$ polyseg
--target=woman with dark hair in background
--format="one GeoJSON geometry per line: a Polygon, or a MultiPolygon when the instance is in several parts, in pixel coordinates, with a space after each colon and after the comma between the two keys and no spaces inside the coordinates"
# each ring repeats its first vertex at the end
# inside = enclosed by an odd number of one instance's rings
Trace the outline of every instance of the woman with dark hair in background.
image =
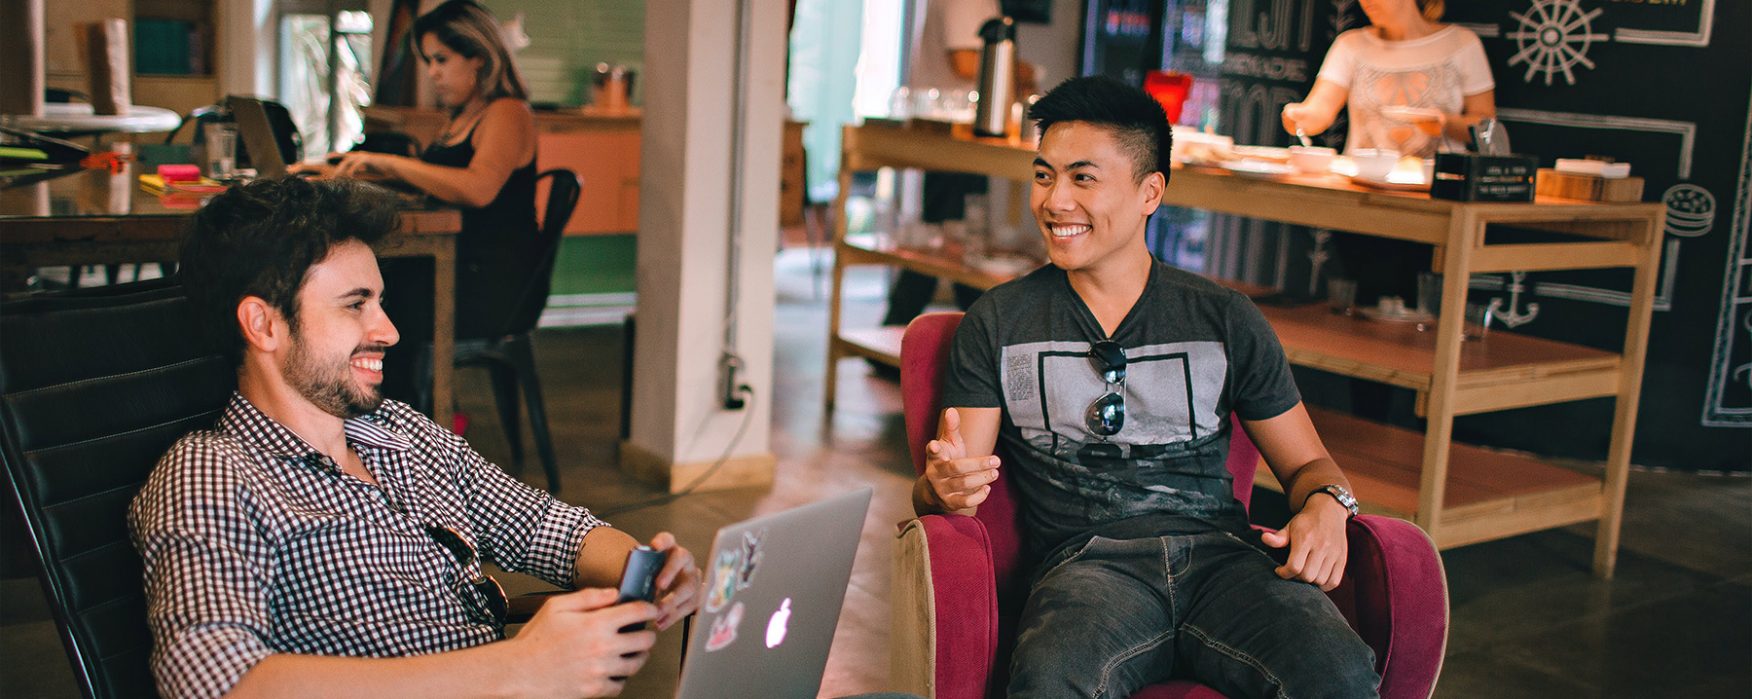
{"type": "MultiPolygon", "coordinates": [[[[419,157],[356,151],[341,155],[336,165],[304,165],[301,170],[331,176],[397,180],[439,199],[462,207],[462,228],[457,240],[455,331],[456,338],[487,338],[504,327],[540,258],[535,210],[536,132],[527,89],[503,39],[499,22],[486,8],[471,0],[449,0],[417,19],[410,34],[440,104],[450,112],[445,126],[419,157]]],[[[432,297],[430,263],[417,260],[384,260],[384,272],[396,324],[408,334],[432,327],[430,304],[421,300],[432,297]]],[[[424,371],[393,371],[387,387],[391,396],[412,397],[424,371]]],[[[422,348],[430,338],[404,336],[403,347],[422,348]]]]}

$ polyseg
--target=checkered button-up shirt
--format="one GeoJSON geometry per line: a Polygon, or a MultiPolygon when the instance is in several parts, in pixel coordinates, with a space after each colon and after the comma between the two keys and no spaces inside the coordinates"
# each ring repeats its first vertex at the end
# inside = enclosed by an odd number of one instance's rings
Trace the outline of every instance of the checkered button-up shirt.
{"type": "Polygon", "coordinates": [[[459,649],[501,639],[504,631],[487,611],[486,599],[468,583],[480,562],[463,569],[455,555],[430,537],[427,526],[451,527],[491,563],[569,588],[579,546],[590,528],[606,525],[583,508],[571,506],[518,481],[484,459],[463,440],[402,403],[387,400],[377,412],[345,421],[346,440],[379,482],[378,487],[343,473],[338,464],[235,393],[215,429],[186,435],[162,458],[129,511],[134,542],[144,561],[149,623],[154,637],[153,670],[163,696],[220,696],[265,656],[277,653],[375,657],[406,656],[459,649]]]}

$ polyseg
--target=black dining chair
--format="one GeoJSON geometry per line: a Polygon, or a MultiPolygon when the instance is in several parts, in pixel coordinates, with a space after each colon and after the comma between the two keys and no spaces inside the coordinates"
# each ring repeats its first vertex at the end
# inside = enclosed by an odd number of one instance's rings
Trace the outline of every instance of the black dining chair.
{"type": "Polygon", "coordinates": [[[510,446],[514,465],[520,468],[524,461],[519,417],[518,392],[520,387],[528,410],[531,431],[544,471],[550,492],[557,492],[560,484],[533,348],[533,334],[548,299],[553,271],[563,234],[581,194],[581,180],[572,170],[560,168],[539,173],[536,180],[550,179],[549,195],[538,234],[540,257],[536,266],[526,278],[516,306],[499,333],[484,339],[458,339],[455,346],[454,367],[484,367],[489,371],[499,418],[510,446]]]}
{"type": "Polygon", "coordinates": [[[154,696],[141,563],[132,544],[126,522],[127,507],[162,454],[183,434],[214,424],[236,383],[231,363],[204,339],[180,287],[169,280],[153,280],[0,303],[0,458],[6,471],[8,524],[22,523],[23,547],[34,560],[13,565],[36,568],[80,689],[86,698],[154,696]]]}

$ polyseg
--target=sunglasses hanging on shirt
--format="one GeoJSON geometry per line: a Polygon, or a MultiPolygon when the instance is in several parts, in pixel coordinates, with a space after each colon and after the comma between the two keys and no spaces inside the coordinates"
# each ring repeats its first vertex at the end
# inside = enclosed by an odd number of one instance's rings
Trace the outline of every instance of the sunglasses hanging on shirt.
{"type": "Polygon", "coordinates": [[[485,602],[485,611],[493,622],[500,626],[504,626],[508,613],[508,599],[503,589],[494,578],[481,572],[477,564],[478,553],[454,528],[438,525],[427,525],[425,530],[429,537],[452,554],[465,575],[469,576],[467,581],[485,602]]]}
{"type": "Polygon", "coordinates": [[[1127,358],[1123,348],[1117,342],[1103,341],[1092,344],[1089,354],[1091,361],[1104,383],[1104,393],[1086,408],[1084,418],[1086,428],[1092,433],[1103,438],[1115,435],[1123,429],[1126,415],[1124,392],[1126,377],[1127,358]]]}

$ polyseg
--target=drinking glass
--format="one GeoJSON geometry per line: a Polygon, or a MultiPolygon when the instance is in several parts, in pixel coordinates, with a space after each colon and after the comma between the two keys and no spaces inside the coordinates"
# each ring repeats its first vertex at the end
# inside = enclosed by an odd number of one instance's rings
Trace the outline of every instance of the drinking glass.
{"type": "Polygon", "coordinates": [[[235,123],[209,123],[204,126],[205,145],[207,166],[207,176],[216,179],[231,178],[236,168],[236,148],[238,131],[235,123]]]}
{"type": "Polygon", "coordinates": [[[1328,301],[1331,312],[1348,316],[1353,314],[1357,288],[1357,281],[1351,279],[1333,278],[1327,281],[1328,301]]]}

